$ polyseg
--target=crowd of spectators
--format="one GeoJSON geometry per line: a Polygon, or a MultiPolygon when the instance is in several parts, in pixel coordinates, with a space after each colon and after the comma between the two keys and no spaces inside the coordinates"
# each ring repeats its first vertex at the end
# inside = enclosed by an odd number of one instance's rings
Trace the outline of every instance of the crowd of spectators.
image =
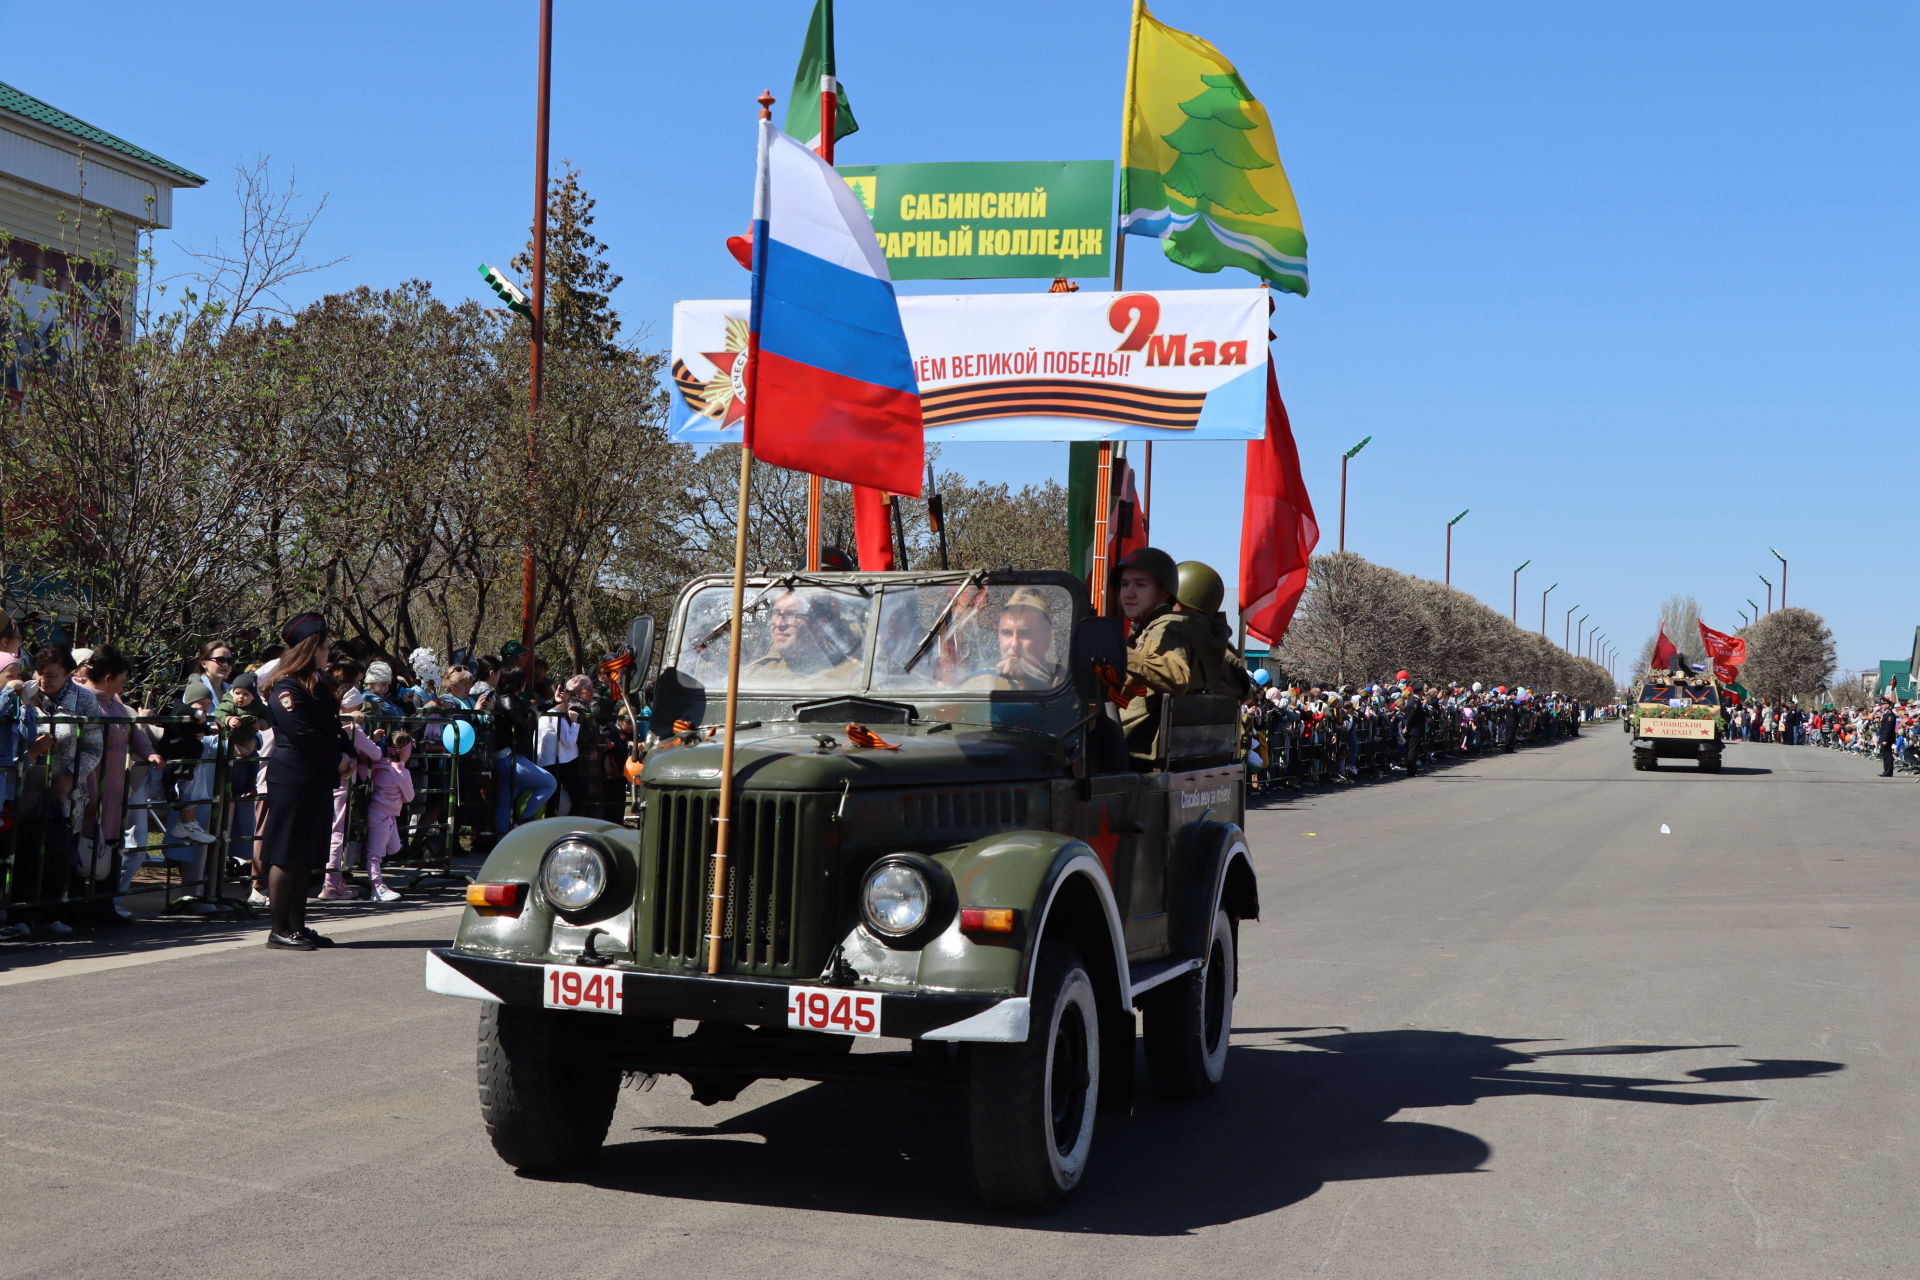
{"type": "Polygon", "coordinates": [[[1519,686],[1450,683],[1430,685],[1401,671],[1389,682],[1331,685],[1308,683],[1281,688],[1265,670],[1253,673],[1258,687],[1248,699],[1244,713],[1251,784],[1255,792],[1281,785],[1327,782],[1352,784],[1366,771],[1412,774],[1435,759],[1489,750],[1513,751],[1523,742],[1578,734],[1580,725],[1615,710],[1551,692],[1544,694],[1519,686]]]}
{"type": "MultiPolygon", "coordinates": [[[[132,896],[155,887],[142,868],[164,867],[168,910],[195,915],[220,911],[215,886],[246,884],[251,907],[269,902],[260,844],[270,800],[264,764],[273,751],[273,723],[262,704],[281,646],[245,653],[222,641],[203,645],[183,670],[154,672],[137,697],[126,690],[136,667],[112,645],[74,650],[58,645],[26,646],[13,620],[0,613],[0,851],[6,873],[0,896],[0,939],[130,921],[132,896]]],[[[522,662],[518,644],[497,657],[460,655],[446,664],[424,647],[401,660],[362,644],[336,643],[324,673],[354,747],[354,765],[335,790],[327,874],[315,887],[321,899],[397,902],[404,894],[383,872],[386,860],[407,849],[416,861],[444,866],[454,848],[482,852],[511,827],[547,815],[579,813],[620,821],[627,806],[625,766],[634,729],[627,712],[588,671],[557,680],[544,661],[522,662]]]]}

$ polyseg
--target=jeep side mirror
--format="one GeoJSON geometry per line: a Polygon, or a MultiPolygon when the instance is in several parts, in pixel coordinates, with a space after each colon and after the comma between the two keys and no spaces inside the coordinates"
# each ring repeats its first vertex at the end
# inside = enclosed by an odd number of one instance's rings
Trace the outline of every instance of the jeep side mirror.
{"type": "Polygon", "coordinates": [[[670,666],[663,670],[655,683],[651,701],[652,719],[656,732],[664,735],[670,732],[675,721],[684,720],[696,725],[706,722],[707,691],[701,683],[690,675],[670,666]]]}
{"type": "Polygon", "coordinates": [[[632,619],[626,634],[627,647],[632,652],[635,662],[633,682],[636,688],[644,687],[650,663],[655,635],[655,623],[652,617],[643,615],[632,619]]]}
{"type": "Polygon", "coordinates": [[[1099,703],[1105,696],[1105,690],[1096,670],[1098,664],[1105,663],[1118,673],[1124,673],[1126,666],[1126,651],[1118,620],[1112,617],[1088,616],[1079,621],[1072,636],[1070,662],[1075,688],[1083,699],[1099,703]]]}

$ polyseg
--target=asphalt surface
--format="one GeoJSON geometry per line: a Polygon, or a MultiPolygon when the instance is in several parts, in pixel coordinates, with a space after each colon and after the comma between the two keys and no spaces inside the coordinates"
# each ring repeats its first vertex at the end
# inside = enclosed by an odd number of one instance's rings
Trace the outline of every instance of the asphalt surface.
{"type": "Polygon", "coordinates": [[[355,921],[330,954],[187,945],[116,968],[103,956],[17,961],[0,979],[0,1276],[193,1277],[1037,1276],[1300,1275],[1351,1277],[1910,1277],[1920,1273],[1920,1092],[1916,1088],[1920,852],[1910,836],[1920,788],[1826,751],[1737,744],[1719,777],[1678,766],[1633,773],[1624,736],[1610,726],[1563,745],[1464,762],[1419,778],[1282,801],[1250,816],[1266,912],[1242,933],[1243,974],[1228,1081],[1211,1100],[1101,1117],[1090,1175],[1066,1210],[1046,1220],[1000,1217],[972,1194],[958,1095],[871,1086],[757,1084],[734,1103],[702,1108],[677,1079],[623,1095],[601,1169],[582,1183],[522,1179],[493,1157],[479,1122],[472,1063],[476,1005],[423,992],[421,949],[451,936],[448,910],[355,921]]]}

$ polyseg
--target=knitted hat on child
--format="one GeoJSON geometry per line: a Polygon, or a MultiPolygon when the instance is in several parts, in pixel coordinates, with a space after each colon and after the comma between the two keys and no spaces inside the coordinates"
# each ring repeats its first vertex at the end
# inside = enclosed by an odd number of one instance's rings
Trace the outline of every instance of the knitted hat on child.
{"type": "Polygon", "coordinates": [[[378,684],[383,685],[391,685],[393,681],[393,672],[391,666],[383,661],[374,661],[368,666],[364,679],[364,683],[369,686],[378,684]]]}
{"type": "Polygon", "coordinates": [[[187,681],[183,691],[182,702],[189,704],[202,700],[211,701],[213,696],[210,686],[202,677],[194,676],[187,681]]]}

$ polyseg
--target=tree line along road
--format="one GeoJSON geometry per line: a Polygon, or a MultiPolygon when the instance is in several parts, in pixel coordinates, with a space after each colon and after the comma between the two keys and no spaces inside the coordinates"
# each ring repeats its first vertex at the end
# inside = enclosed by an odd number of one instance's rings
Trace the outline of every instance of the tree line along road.
{"type": "Polygon", "coordinates": [[[1007,1218],[983,1208],[971,1190],[960,1096],[847,1084],[753,1086],[736,1102],[705,1109],[676,1078],[622,1097],[602,1165],[582,1182],[517,1178],[487,1148],[473,1084],[474,1009],[421,989],[422,949],[451,937],[451,913],[416,913],[345,934],[332,953],[293,957],[248,944],[120,968],[18,956],[0,991],[0,1276],[305,1276],[869,1276],[1287,1274],[1363,1277],[1837,1277],[1910,1275],[1920,1242],[1911,1203],[1920,1168],[1914,915],[1920,879],[1908,821],[1920,793],[1831,752],[1736,743],[1723,774],[1635,773],[1619,735],[1599,731],[1546,749],[1468,760],[1410,781],[1283,801],[1249,815],[1265,917],[1242,931],[1242,980],[1227,1084],[1200,1104],[1143,1099],[1133,1116],[1102,1116],[1090,1179],[1055,1218],[1007,1218]]]}

